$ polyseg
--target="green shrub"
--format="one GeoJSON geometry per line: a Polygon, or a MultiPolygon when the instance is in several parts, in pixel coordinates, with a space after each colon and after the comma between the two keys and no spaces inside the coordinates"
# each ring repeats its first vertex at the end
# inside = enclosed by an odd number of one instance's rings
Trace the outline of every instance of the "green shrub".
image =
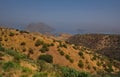
{"type": "Polygon", "coordinates": [[[72,60],[71,57],[67,54],[66,53],[65,58],[68,60],[72,63],[74,62],[73,58],[72,60]]]}
{"type": "Polygon", "coordinates": [[[92,60],[92,61],[97,59],[97,56],[95,54],[91,60],[92,60]]]}
{"type": "Polygon", "coordinates": [[[31,73],[32,71],[32,70],[26,67],[22,67],[22,72],[27,73],[31,73]]]}
{"type": "Polygon", "coordinates": [[[2,53],[0,53],[0,57],[3,57],[5,55],[2,53]]]}
{"type": "Polygon", "coordinates": [[[40,72],[36,73],[31,77],[48,77],[48,73],[40,72]]]}
{"type": "Polygon", "coordinates": [[[71,57],[67,54],[66,53],[65,58],[69,60],[70,58],[71,57]]]}
{"type": "Polygon", "coordinates": [[[14,36],[14,34],[15,33],[11,32],[10,31],[9,36],[14,36]]]}
{"type": "Polygon", "coordinates": [[[26,50],[26,48],[23,48],[22,51],[25,52],[26,50]]]}
{"type": "Polygon", "coordinates": [[[74,60],[70,58],[69,60],[72,64],[74,61],[74,60]]]}
{"type": "Polygon", "coordinates": [[[61,49],[59,52],[62,57],[64,54],[64,53],[61,49]]]}
{"type": "Polygon", "coordinates": [[[74,46],[72,47],[76,50],[80,49],[76,46],[74,46]]]}
{"type": "Polygon", "coordinates": [[[26,45],[26,43],[25,42],[21,42],[20,46],[21,45],[26,45]]]}
{"type": "Polygon", "coordinates": [[[20,46],[21,45],[25,45],[26,43],[25,42],[21,42],[20,46]]]}
{"type": "Polygon", "coordinates": [[[32,48],[28,48],[30,49],[28,50],[30,54],[33,54],[34,53],[32,48]]]}
{"type": "Polygon", "coordinates": [[[78,56],[83,56],[83,52],[80,51],[78,54],[80,55],[78,56]]]}
{"type": "Polygon", "coordinates": [[[38,51],[41,51],[42,53],[46,53],[44,52],[49,51],[49,47],[48,49],[49,45],[47,44],[43,44],[42,48],[38,51]]]}
{"type": "Polygon", "coordinates": [[[48,54],[44,55],[40,55],[38,59],[41,60],[45,61],[49,63],[52,63],[53,61],[53,57],[50,55],[46,55],[48,54]]]}
{"type": "Polygon", "coordinates": [[[78,66],[81,68],[85,67],[84,66],[83,62],[81,61],[83,60],[79,60],[78,66]]]}
{"type": "Polygon", "coordinates": [[[0,47],[0,51],[5,51],[5,50],[4,46],[3,48],[1,44],[0,47]]]}
{"type": "Polygon", "coordinates": [[[102,65],[101,64],[98,60],[97,65],[98,66],[102,65]]]}
{"type": "Polygon", "coordinates": [[[90,74],[85,72],[80,72],[75,70],[71,68],[66,67],[62,67],[61,70],[62,74],[61,72],[61,77],[90,77],[90,74]]]}
{"type": "Polygon", "coordinates": [[[21,33],[25,33],[29,34],[29,32],[27,31],[21,30],[20,33],[23,34],[21,33]]]}
{"type": "Polygon", "coordinates": [[[36,39],[35,46],[39,46],[43,44],[44,44],[44,42],[38,39],[37,41],[36,39]]]}
{"type": "Polygon", "coordinates": [[[8,41],[8,38],[5,38],[5,41],[8,41]]]}
{"type": "Polygon", "coordinates": [[[51,43],[50,46],[54,46],[54,43],[51,43]]]}
{"type": "Polygon", "coordinates": [[[15,69],[19,67],[19,64],[16,64],[10,61],[9,61],[5,63],[4,62],[3,69],[5,71],[12,69],[15,69]]]}
{"type": "Polygon", "coordinates": [[[63,44],[62,47],[67,48],[67,45],[65,44],[63,44]]]}
{"type": "Polygon", "coordinates": [[[2,41],[2,37],[0,37],[0,41],[2,41]]]}
{"type": "Polygon", "coordinates": [[[24,55],[16,51],[8,49],[7,51],[6,49],[6,53],[14,57],[15,60],[18,61],[21,59],[23,59],[27,58],[26,55],[24,55]]]}
{"type": "Polygon", "coordinates": [[[96,70],[96,68],[97,67],[93,66],[93,69],[96,70]]]}
{"type": "Polygon", "coordinates": [[[108,68],[105,68],[105,71],[109,72],[109,73],[113,72],[112,64],[108,64],[108,68]]]}
{"type": "Polygon", "coordinates": [[[33,42],[36,38],[37,37],[33,37],[33,42]]]}

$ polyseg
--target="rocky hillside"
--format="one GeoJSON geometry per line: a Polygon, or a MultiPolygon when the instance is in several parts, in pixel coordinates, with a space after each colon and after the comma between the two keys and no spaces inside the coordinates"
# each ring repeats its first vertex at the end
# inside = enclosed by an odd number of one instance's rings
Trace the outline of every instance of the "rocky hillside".
{"type": "MultiPolygon", "coordinates": [[[[57,71],[59,68],[56,70],[57,69],[51,68],[55,65],[68,67],[64,69],[63,67],[62,71],[68,71],[68,72],[73,71],[75,70],[67,69],[70,68],[77,70],[74,74],[76,74],[77,71],[81,71],[90,73],[93,75],[98,75],[105,74],[105,75],[109,73],[110,75],[114,74],[118,74],[120,70],[120,62],[118,61],[112,60],[102,55],[92,51],[92,50],[83,46],[79,46],[68,44],[64,41],[59,40],[47,37],[46,36],[39,33],[31,33],[26,31],[22,31],[13,29],[4,28],[0,28],[0,43],[2,47],[0,48],[1,50],[0,52],[3,54],[7,54],[8,56],[4,58],[3,56],[0,61],[10,62],[10,67],[11,66],[13,66],[13,64],[20,60],[20,66],[20,67],[25,66],[26,62],[24,64],[23,58],[26,61],[27,58],[27,62],[30,60],[37,62],[42,60],[43,61],[44,61],[51,65],[48,67],[51,67],[48,71],[46,69],[44,72],[46,75],[46,71],[48,73],[50,69],[53,69],[57,71]],[[21,55],[22,55],[24,55],[27,57],[22,56],[23,59],[22,59],[21,59],[21,55]],[[15,55],[15,59],[14,61],[14,57],[10,57],[15,55]],[[9,51],[9,50],[13,50],[14,51],[9,51]],[[19,56],[19,53],[22,54],[20,55],[19,56]],[[5,49],[5,50],[3,49],[4,47],[5,49]],[[12,60],[13,63],[11,63],[12,60]],[[20,57],[20,59],[18,58],[20,57]]],[[[40,70],[45,70],[43,69],[38,69],[38,67],[39,65],[33,63],[34,68],[30,65],[30,67],[33,71],[30,75],[31,76],[23,76],[26,77],[41,77],[39,76],[33,76],[36,72],[41,74],[40,70]]],[[[77,75],[80,75],[78,74],[75,76],[73,76],[69,73],[69,75],[67,75],[65,74],[64,76],[59,73],[60,76],[61,77],[82,77],[77,75]],[[69,76],[70,74],[71,76],[69,76]]],[[[54,70],[51,74],[44,77],[59,77],[59,76],[56,76],[56,72],[54,70]],[[53,75],[55,76],[52,76],[53,75]]],[[[9,74],[1,70],[3,72],[0,74],[5,75],[3,74],[7,75],[9,74]]],[[[21,74],[22,69],[19,71],[13,71],[21,74]]],[[[13,76],[6,76],[7,77],[20,77],[18,76],[13,76]]],[[[1,65],[1,69],[3,69],[2,67],[4,67],[4,63],[1,65]]],[[[85,76],[81,76],[84,77],[88,77],[86,74],[85,76]]],[[[8,65],[9,67],[9,62],[8,65]]],[[[27,66],[29,66],[29,65],[26,65],[27,66]]],[[[47,66],[46,68],[48,68],[47,66]]],[[[9,73],[11,74],[11,72],[9,73]]],[[[14,74],[13,72],[12,74],[14,74]]],[[[24,74],[23,72],[22,74],[24,74]]],[[[15,66],[16,68],[16,65],[15,66]]]]}
{"type": "Polygon", "coordinates": [[[71,37],[68,39],[67,38],[67,42],[73,44],[87,47],[94,50],[95,51],[99,52],[101,54],[105,55],[109,57],[120,61],[120,55],[119,57],[120,53],[120,35],[114,35],[110,34],[112,35],[108,34],[84,34],[82,35],[78,34],[76,35],[75,35],[71,37]]]}

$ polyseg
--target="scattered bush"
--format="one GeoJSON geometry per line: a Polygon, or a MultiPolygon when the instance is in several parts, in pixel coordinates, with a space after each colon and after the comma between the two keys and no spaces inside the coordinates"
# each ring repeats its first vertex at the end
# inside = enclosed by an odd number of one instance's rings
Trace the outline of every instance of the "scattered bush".
{"type": "Polygon", "coordinates": [[[21,45],[26,45],[26,43],[25,42],[21,42],[20,46],[21,45]]]}
{"type": "Polygon", "coordinates": [[[42,48],[38,51],[41,51],[42,53],[46,53],[44,52],[49,51],[49,47],[48,49],[49,45],[47,44],[43,44],[42,48]]]}
{"type": "Polygon", "coordinates": [[[0,51],[5,51],[5,50],[4,46],[3,48],[1,44],[0,47],[0,51]]]}
{"type": "Polygon", "coordinates": [[[113,72],[112,64],[108,64],[108,69],[106,66],[105,71],[106,71],[110,73],[113,72]]]}
{"type": "Polygon", "coordinates": [[[67,48],[67,45],[65,44],[63,44],[62,47],[67,48]]]}
{"type": "Polygon", "coordinates": [[[8,49],[7,51],[6,49],[6,53],[14,57],[15,60],[18,61],[21,59],[23,59],[27,58],[26,55],[24,55],[16,51],[8,49]]]}
{"type": "Polygon", "coordinates": [[[54,46],[54,43],[51,43],[50,46],[54,46]]]}
{"type": "Polygon", "coordinates": [[[10,61],[9,61],[5,63],[4,63],[3,67],[4,71],[10,70],[11,69],[15,69],[19,67],[19,64],[14,63],[10,61]]]}
{"type": "Polygon", "coordinates": [[[59,52],[62,57],[64,54],[64,53],[61,49],[59,52]]]}
{"type": "Polygon", "coordinates": [[[32,48],[28,48],[30,49],[28,50],[30,54],[33,54],[34,53],[32,48]]]}
{"type": "Polygon", "coordinates": [[[50,55],[46,55],[48,54],[44,55],[40,55],[38,59],[41,60],[45,61],[49,63],[52,63],[53,61],[53,57],[50,55]]]}
{"type": "Polygon", "coordinates": [[[98,60],[97,65],[98,66],[102,65],[101,64],[98,60]]]}
{"type": "Polygon", "coordinates": [[[31,77],[48,77],[48,73],[40,72],[36,73],[31,77]]]}
{"type": "Polygon", "coordinates": [[[26,50],[26,48],[23,48],[22,51],[25,52],[26,50]]]}
{"type": "Polygon", "coordinates": [[[5,38],[5,41],[8,41],[8,38],[5,38]]]}
{"type": "Polygon", "coordinates": [[[67,54],[66,53],[65,58],[71,62],[72,64],[74,61],[74,60],[70,58],[71,57],[67,54]]]}
{"type": "Polygon", "coordinates": [[[80,57],[84,59],[84,56],[82,55],[84,55],[82,51],[81,51],[78,53],[80,57]]]}
{"type": "Polygon", "coordinates": [[[71,57],[67,54],[66,53],[65,58],[69,60],[70,58],[71,57]]]}
{"type": "Polygon", "coordinates": [[[33,42],[36,38],[37,37],[33,37],[33,42]]]}
{"type": "Polygon", "coordinates": [[[81,68],[85,67],[84,66],[83,62],[81,61],[83,60],[79,60],[78,66],[81,68]]]}
{"type": "Polygon", "coordinates": [[[35,46],[39,46],[43,44],[44,44],[44,42],[38,39],[37,41],[36,39],[35,46]]]}
{"type": "Polygon", "coordinates": [[[2,41],[2,37],[0,37],[0,41],[2,41]]]}
{"type": "Polygon", "coordinates": [[[72,47],[76,50],[80,49],[76,46],[74,46],[72,47]]]}
{"type": "Polygon", "coordinates": [[[92,61],[97,59],[97,56],[95,54],[91,60],[92,60],[92,61]]]}
{"type": "Polygon", "coordinates": [[[93,69],[96,70],[96,68],[97,67],[93,66],[93,69]]]}
{"type": "Polygon", "coordinates": [[[80,72],[75,70],[71,68],[66,67],[62,67],[61,69],[62,73],[61,72],[61,77],[90,77],[90,74],[85,72],[80,72]]]}
{"type": "Polygon", "coordinates": [[[30,34],[28,33],[30,32],[26,31],[21,30],[20,33],[23,34],[21,33],[25,33],[30,34]]]}
{"type": "Polygon", "coordinates": [[[32,70],[26,67],[22,67],[22,72],[27,73],[31,73],[32,71],[32,70]]]}
{"type": "Polygon", "coordinates": [[[15,33],[11,32],[10,31],[9,36],[14,36],[14,34],[15,33]]]}

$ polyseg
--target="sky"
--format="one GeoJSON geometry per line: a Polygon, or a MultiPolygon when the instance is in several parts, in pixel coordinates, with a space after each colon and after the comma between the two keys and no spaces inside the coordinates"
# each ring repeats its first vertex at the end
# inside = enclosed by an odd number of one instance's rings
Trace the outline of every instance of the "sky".
{"type": "Polygon", "coordinates": [[[75,33],[73,32],[80,33],[119,33],[120,35],[120,0],[0,0],[0,24],[11,25],[16,25],[25,26],[31,23],[35,23],[42,22],[47,24],[52,27],[53,27],[59,32],[66,32],[75,33]]]}

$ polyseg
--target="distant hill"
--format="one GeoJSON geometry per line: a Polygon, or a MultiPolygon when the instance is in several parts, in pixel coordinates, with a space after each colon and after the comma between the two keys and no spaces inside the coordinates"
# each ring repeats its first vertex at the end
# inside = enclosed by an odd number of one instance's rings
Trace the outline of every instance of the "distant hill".
{"type": "Polygon", "coordinates": [[[26,28],[27,31],[34,32],[46,33],[53,32],[55,29],[51,27],[44,23],[33,23],[29,24],[26,28]]]}
{"type": "Polygon", "coordinates": [[[95,51],[99,52],[101,54],[105,55],[109,57],[120,61],[120,55],[119,57],[120,53],[120,35],[105,34],[86,34],[80,35],[82,34],[78,34],[76,35],[71,36],[69,39],[67,39],[68,44],[69,43],[74,44],[87,47],[94,50],[95,51]]]}

